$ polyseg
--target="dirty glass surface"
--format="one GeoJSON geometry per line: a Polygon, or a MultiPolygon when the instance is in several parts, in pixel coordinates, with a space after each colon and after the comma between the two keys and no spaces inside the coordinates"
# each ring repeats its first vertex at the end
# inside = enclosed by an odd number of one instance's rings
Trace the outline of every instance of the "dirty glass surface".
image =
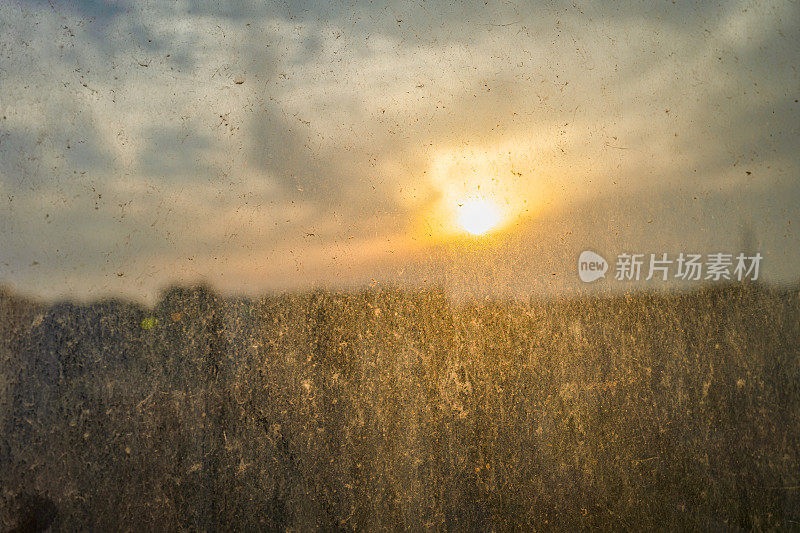
{"type": "Polygon", "coordinates": [[[776,0],[715,3],[517,2],[294,2],[3,0],[0,4],[0,531],[354,531],[797,530],[800,526],[800,158],[797,151],[800,123],[800,5],[776,0]]]}

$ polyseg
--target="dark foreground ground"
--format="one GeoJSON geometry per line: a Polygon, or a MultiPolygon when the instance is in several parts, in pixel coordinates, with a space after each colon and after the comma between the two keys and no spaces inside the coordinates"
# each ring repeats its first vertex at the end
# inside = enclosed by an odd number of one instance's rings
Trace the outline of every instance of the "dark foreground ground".
{"type": "Polygon", "coordinates": [[[481,531],[606,529],[611,530],[755,530],[800,528],[800,302],[799,290],[729,285],[686,294],[522,303],[500,302],[456,306],[436,292],[375,291],[355,294],[316,293],[256,300],[222,300],[203,287],[168,290],[154,310],[119,301],[41,306],[3,291],[0,300],[0,528],[72,530],[423,530],[481,531]]]}

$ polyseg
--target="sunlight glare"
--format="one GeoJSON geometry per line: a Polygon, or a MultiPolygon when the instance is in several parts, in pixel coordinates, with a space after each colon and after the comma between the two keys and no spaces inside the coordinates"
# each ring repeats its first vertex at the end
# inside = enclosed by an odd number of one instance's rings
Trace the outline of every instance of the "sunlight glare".
{"type": "Polygon", "coordinates": [[[496,206],[486,200],[480,199],[478,200],[468,200],[459,206],[458,211],[458,223],[464,230],[472,235],[481,235],[496,227],[500,220],[500,213],[496,206]]]}

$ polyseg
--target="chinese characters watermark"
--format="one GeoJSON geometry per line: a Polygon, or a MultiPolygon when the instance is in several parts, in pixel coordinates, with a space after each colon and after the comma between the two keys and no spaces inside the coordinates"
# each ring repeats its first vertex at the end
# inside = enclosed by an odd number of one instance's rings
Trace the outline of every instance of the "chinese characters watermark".
{"type": "MultiPolygon", "coordinates": [[[[617,257],[613,270],[615,281],[633,281],[648,280],[666,281],[673,279],[692,281],[720,281],[725,280],[754,281],[758,279],[761,261],[763,257],[759,252],[752,255],[743,253],[735,254],[718,252],[707,254],[680,253],[676,256],[665,253],[655,254],[620,253],[617,257]]],[[[604,277],[609,268],[608,262],[598,254],[588,250],[581,253],[578,262],[578,272],[581,280],[588,283],[604,277]]]]}

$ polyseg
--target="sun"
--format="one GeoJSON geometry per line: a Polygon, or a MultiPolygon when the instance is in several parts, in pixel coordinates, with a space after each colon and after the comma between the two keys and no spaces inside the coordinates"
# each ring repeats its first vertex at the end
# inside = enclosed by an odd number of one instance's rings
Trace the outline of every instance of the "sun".
{"type": "Polygon", "coordinates": [[[483,199],[472,199],[460,204],[458,208],[458,224],[468,233],[472,235],[481,235],[496,227],[500,221],[501,217],[498,208],[493,204],[483,199]]]}

